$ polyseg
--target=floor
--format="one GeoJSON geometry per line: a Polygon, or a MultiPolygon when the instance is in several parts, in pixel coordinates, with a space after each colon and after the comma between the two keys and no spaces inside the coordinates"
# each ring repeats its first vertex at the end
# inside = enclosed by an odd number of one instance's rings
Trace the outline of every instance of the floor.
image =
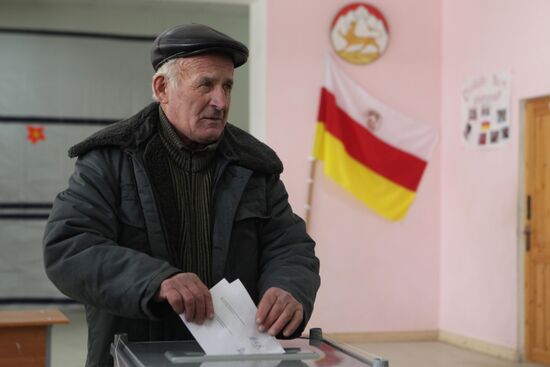
{"type": "Polygon", "coordinates": [[[461,348],[442,342],[416,342],[398,343],[395,342],[391,343],[379,343],[357,344],[353,345],[353,350],[361,350],[381,356],[388,360],[390,367],[482,367],[538,367],[539,365],[528,363],[517,363],[493,357],[476,352],[461,348]]]}
{"type": "MultiPolygon", "coordinates": [[[[409,342],[405,343],[377,343],[355,344],[350,347],[357,352],[366,351],[383,357],[388,360],[391,367],[513,367],[539,367],[539,365],[524,363],[515,363],[457,347],[441,342],[409,342]]],[[[86,324],[82,308],[75,306],[61,308],[62,312],[72,321],[69,325],[54,326],[52,334],[52,367],[75,367],[84,365],[86,350],[86,324]]]]}
{"type": "Polygon", "coordinates": [[[87,328],[84,311],[82,306],[66,306],[58,308],[70,319],[70,323],[66,325],[60,325],[52,327],[51,364],[52,367],[83,367],[85,363],[87,344],[87,328]]]}

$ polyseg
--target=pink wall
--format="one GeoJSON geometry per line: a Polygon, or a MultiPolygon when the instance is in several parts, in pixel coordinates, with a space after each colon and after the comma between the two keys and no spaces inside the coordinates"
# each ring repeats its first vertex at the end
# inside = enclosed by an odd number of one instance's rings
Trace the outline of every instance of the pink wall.
{"type": "MultiPolygon", "coordinates": [[[[311,234],[317,241],[317,253],[321,260],[322,285],[311,326],[321,326],[328,332],[391,331],[437,329],[439,317],[440,163],[438,146],[422,182],[415,202],[406,218],[399,223],[391,223],[374,214],[322,174],[317,175],[314,196],[311,234]]],[[[335,13],[351,1],[323,0],[277,0],[268,2],[267,79],[267,141],[278,152],[285,165],[284,179],[296,212],[303,216],[308,172],[307,157],[311,151],[317,112],[319,92],[322,82],[324,54],[331,51],[328,35],[331,20],[335,13]]],[[[371,4],[377,6],[386,16],[390,29],[390,43],[385,55],[369,66],[344,65],[344,70],[373,95],[402,113],[439,129],[441,110],[441,0],[397,1],[371,0],[371,4]]]]}
{"type": "Polygon", "coordinates": [[[550,2],[543,0],[520,1],[516,0],[443,0],[443,85],[441,178],[441,296],[440,325],[441,329],[514,348],[518,346],[518,300],[522,291],[518,286],[519,262],[518,193],[521,185],[520,166],[521,133],[520,100],[550,93],[550,74],[547,69],[550,64],[550,50],[548,46],[550,2]],[[465,79],[495,71],[512,71],[511,142],[506,148],[490,151],[481,151],[465,146],[461,140],[463,125],[460,116],[460,93],[465,79]]]}
{"type": "MultiPolygon", "coordinates": [[[[368,66],[344,65],[344,70],[373,95],[403,113],[440,129],[442,139],[423,180],[416,200],[407,218],[400,223],[390,223],[378,217],[321,174],[316,175],[311,233],[317,240],[323,280],[312,324],[333,332],[439,329],[513,348],[519,344],[518,319],[520,298],[518,256],[518,196],[521,181],[520,172],[520,103],[523,99],[549,94],[550,76],[550,49],[548,45],[550,3],[544,0],[531,0],[528,5],[518,0],[427,0],[411,2],[378,1],[370,1],[385,14],[390,26],[390,45],[383,58],[368,66]],[[512,137],[509,145],[499,150],[479,151],[466,146],[461,142],[460,93],[465,79],[494,71],[511,71],[513,78],[512,101],[512,137]]],[[[284,176],[295,210],[301,215],[306,197],[307,157],[311,149],[324,54],[332,51],[328,39],[328,27],[336,11],[349,1],[278,0],[268,2],[268,41],[267,140],[280,154],[286,166],[284,176]]]]}

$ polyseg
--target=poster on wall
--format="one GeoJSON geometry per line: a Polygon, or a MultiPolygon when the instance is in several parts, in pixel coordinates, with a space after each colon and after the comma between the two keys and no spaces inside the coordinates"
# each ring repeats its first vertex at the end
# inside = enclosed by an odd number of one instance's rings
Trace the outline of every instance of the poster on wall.
{"type": "Polygon", "coordinates": [[[502,72],[500,73],[494,73],[472,78],[466,81],[462,93],[462,120],[464,123],[463,137],[466,144],[477,147],[481,149],[502,147],[507,144],[510,138],[510,110],[511,76],[509,72],[502,72]]]}

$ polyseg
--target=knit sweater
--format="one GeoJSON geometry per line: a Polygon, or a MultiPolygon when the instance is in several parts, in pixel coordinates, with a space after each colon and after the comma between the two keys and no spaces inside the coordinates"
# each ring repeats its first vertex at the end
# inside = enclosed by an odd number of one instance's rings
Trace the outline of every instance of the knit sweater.
{"type": "Polygon", "coordinates": [[[211,232],[212,188],[212,174],[215,163],[214,159],[218,141],[198,150],[190,150],[182,141],[160,107],[159,106],[160,128],[160,139],[167,154],[172,188],[176,196],[174,200],[177,207],[178,217],[175,222],[178,228],[170,228],[177,232],[178,243],[170,244],[172,248],[173,263],[183,271],[195,273],[209,288],[211,284],[211,232]]]}

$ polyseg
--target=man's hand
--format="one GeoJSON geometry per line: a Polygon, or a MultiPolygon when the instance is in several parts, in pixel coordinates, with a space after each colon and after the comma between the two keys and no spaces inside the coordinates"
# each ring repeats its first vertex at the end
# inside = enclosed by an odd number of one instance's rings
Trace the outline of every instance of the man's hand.
{"type": "Polygon", "coordinates": [[[214,318],[214,310],[211,296],[209,290],[201,281],[195,273],[178,273],[171,277],[166,279],[161,283],[160,287],[155,296],[155,300],[160,302],[166,300],[171,306],[176,313],[180,314],[185,312],[185,317],[188,322],[195,322],[201,325],[206,317],[210,319],[214,318]]]}
{"type": "Polygon", "coordinates": [[[303,319],[303,306],[289,293],[279,288],[273,287],[267,290],[260,301],[256,317],[258,328],[261,332],[266,331],[273,336],[278,335],[283,329],[283,335],[288,337],[299,327],[303,319]]]}

